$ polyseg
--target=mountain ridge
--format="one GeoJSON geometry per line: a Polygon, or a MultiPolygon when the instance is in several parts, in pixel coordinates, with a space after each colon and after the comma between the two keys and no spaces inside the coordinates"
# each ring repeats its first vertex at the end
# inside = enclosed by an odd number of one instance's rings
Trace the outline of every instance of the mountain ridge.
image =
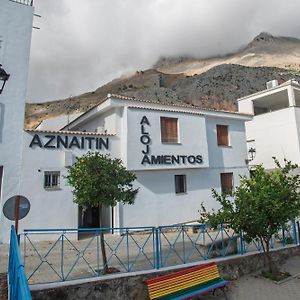
{"type": "Polygon", "coordinates": [[[71,114],[85,111],[95,105],[109,93],[170,103],[185,103],[201,107],[237,111],[236,99],[265,89],[265,82],[276,79],[281,83],[292,78],[300,82],[300,40],[287,37],[275,37],[267,33],[261,33],[252,40],[247,46],[236,52],[222,57],[213,57],[202,59],[182,56],[160,59],[152,68],[136,72],[130,76],[125,76],[115,79],[91,92],[61,100],[50,101],[43,103],[26,103],[25,128],[34,128],[44,119],[56,117],[65,114],[71,114]]]}

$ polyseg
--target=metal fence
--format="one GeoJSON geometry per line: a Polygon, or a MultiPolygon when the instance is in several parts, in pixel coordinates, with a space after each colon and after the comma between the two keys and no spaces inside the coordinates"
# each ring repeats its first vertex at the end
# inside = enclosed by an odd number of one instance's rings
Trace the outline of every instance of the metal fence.
{"type": "MultiPolygon", "coordinates": [[[[223,257],[236,254],[244,254],[248,252],[258,251],[262,251],[263,249],[260,241],[253,240],[248,244],[243,237],[243,232],[235,233],[232,229],[222,226],[217,229],[213,229],[208,225],[200,224],[197,225],[161,226],[157,228],[159,240],[158,242],[159,246],[157,253],[158,260],[157,265],[163,267],[194,262],[201,260],[206,260],[218,257],[223,257]]],[[[284,247],[289,244],[298,244],[296,225],[294,221],[288,223],[282,230],[272,237],[270,245],[271,249],[275,249],[284,247]]]]}
{"type": "Polygon", "coordinates": [[[18,241],[14,226],[11,227],[10,243],[9,258],[8,273],[9,299],[20,300],[32,300],[30,293],[23,265],[21,259],[19,251],[18,241]]]}
{"type": "Polygon", "coordinates": [[[63,281],[97,276],[101,276],[106,266],[108,273],[128,272],[151,269],[155,268],[155,227],[132,227],[128,228],[69,229],[67,230],[56,229],[52,230],[27,230],[21,235],[22,241],[22,250],[29,283],[63,281]],[[104,233],[104,241],[107,263],[103,258],[101,248],[101,234],[104,233]],[[41,237],[48,242],[43,241],[39,241],[41,237]]]}
{"type": "MultiPolygon", "coordinates": [[[[195,225],[183,225],[152,227],[68,229],[26,230],[21,236],[22,252],[24,256],[24,260],[27,277],[30,284],[61,281],[98,276],[102,276],[107,266],[106,273],[131,272],[165,267],[189,263],[237,254],[243,255],[248,252],[262,251],[261,242],[254,240],[247,244],[241,232],[237,234],[231,229],[221,226],[216,230],[204,224],[195,225]],[[103,260],[101,248],[101,233],[104,233],[104,244],[107,260],[103,260]]],[[[272,238],[271,249],[283,248],[289,244],[298,244],[296,222],[291,222],[272,238]]]]}

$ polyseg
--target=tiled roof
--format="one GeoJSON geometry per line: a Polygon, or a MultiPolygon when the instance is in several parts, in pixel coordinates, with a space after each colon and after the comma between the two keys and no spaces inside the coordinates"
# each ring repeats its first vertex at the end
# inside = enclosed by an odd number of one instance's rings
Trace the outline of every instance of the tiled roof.
{"type": "MultiPolygon", "coordinates": [[[[198,112],[198,114],[203,114],[206,112],[204,111],[213,112],[217,112],[234,114],[244,116],[252,117],[254,115],[250,114],[233,111],[220,110],[205,108],[198,107],[191,104],[176,104],[172,103],[162,102],[155,100],[149,100],[139,99],[134,97],[130,97],[116,94],[111,94],[109,93],[105,98],[100,101],[95,105],[82,114],[71,122],[68,124],[70,125],[77,121],[79,119],[84,116],[91,111],[96,107],[103,103],[107,100],[112,98],[122,100],[126,100],[143,103],[156,104],[166,106],[170,106],[176,108],[183,108],[194,109],[203,112],[198,112]]],[[[152,109],[140,106],[139,108],[142,109],[152,109]]],[[[192,114],[194,112],[187,112],[186,110],[186,113],[190,113],[192,114]]],[[[177,111],[173,110],[175,111],[173,112],[179,112],[177,111]]],[[[194,113],[197,114],[197,112],[194,113]]],[[[63,127],[64,128],[67,126],[63,127]]]]}
{"type": "Polygon", "coordinates": [[[64,134],[81,135],[98,136],[113,136],[116,134],[106,133],[91,132],[75,131],[69,131],[65,130],[63,131],[45,130],[29,129],[25,129],[26,132],[39,133],[59,134],[64,134]]]}
{"type": "Polygon", "coordinates": [[[179,107],[180,108],[187,108],[204,111],[217,112],[231,113],[239,115],[253,116],[250,114],[242,113],[235,111],[220,110],[209,108],[204,108],[190,104],[176,104],[172,103],[162,102],[155,100],[148,100],[140,99],[133,97],[129,97],[121,95],[115,94],[108,94],[106,98],[105,98],[99,103],[93,107],[93,108],[110,98],[114,98],[122,100],[127,100],[145,103],[156,104],[167,106],[179,107]]]}
{"type": "Polygon", "coordinates": [[[180,113],[191,114],[200,115],[204,115],[204,114],[200,112],[186,111],[178,111],[170,109],[164,109],[148,107],[140,106],[128,106],[128,108],[134,109],[138,109],[151,110],[158,111],[173,112],[180,113]]]}

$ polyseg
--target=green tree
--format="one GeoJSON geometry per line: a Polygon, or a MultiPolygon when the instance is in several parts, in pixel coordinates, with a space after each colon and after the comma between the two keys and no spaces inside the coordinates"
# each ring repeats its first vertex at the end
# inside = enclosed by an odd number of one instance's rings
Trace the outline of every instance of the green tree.
{"type": "Polygon", "coordinates": [[[252,240],[260,241],[267,261],[270,273],[274,274],[277,270],[275,264],[272,263],[270,252],[270,242],[273,235],[275,234],[291,220],[298,216],[300,212],[300,196],[299,191],[300,181],[300,177],[293,172],[298,166],[286,160],[283,167],[274,157],[276,168],[271,171],[267,171],[260,165],[256,167],[254,174],[251,178],[241,177],[240,186],[230,195],[222,194],[220,195],[213,189],[213,195],[220,204],[220,208],[209,213],[202,204],[202,208],[200,212],[202,222],[208,222],[214,227],[221,224],[226,225],[238,233],[242,230],[244,235],[243,237],[248,243],[252,240]]]}
{"type": "MultiPolygon", "coordinates": [[[[73,188],[74,202],[82,206],[95,207],[99,207],[99,227],[102,228],[102,213],[103,207],[115,206],[119,202],[125,204],[133,204],[138,190],[133,188],[133,182],[136,178],[135,174],[129,171],[122,165],[122,161],[119,159],[113,159],[108,156],[110,155],[103,155],[97,152],[93,153],[88,151],[88,153],[77,159],[73,166],[68,169],[67,181],[73,188]]],[[[103,273],[107,273],[108,268],[103,231],[100,231],[100,240],[103,262],[103,273]]]]}

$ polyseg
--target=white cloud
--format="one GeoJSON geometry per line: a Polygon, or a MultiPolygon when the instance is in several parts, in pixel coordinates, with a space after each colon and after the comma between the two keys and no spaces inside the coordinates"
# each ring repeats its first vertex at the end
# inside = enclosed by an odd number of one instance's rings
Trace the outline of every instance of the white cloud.
{"type": "Polygon", "coordinates": [[[42,15],[42,19],[35,19],[35,24],[42,28],[34,31],[32,43],[28,100],[36,102],[64,98],[86,91],[90,91],[124,73],[150,67],[160,56],[181,55],[190,55],[199,57],[223,54],[236,50],[247,43],[256,35],[263,31],[267,31],[275,35],[286,35],[300,38],[300,28],[298,20],[298,13],[300,9],[300,1],[296,0],[281,1],[277,0],[254,0],[250,1],[240,0],[62,0],[58,1],[48,0],[35,0],[36,12],[42,15]]]}

